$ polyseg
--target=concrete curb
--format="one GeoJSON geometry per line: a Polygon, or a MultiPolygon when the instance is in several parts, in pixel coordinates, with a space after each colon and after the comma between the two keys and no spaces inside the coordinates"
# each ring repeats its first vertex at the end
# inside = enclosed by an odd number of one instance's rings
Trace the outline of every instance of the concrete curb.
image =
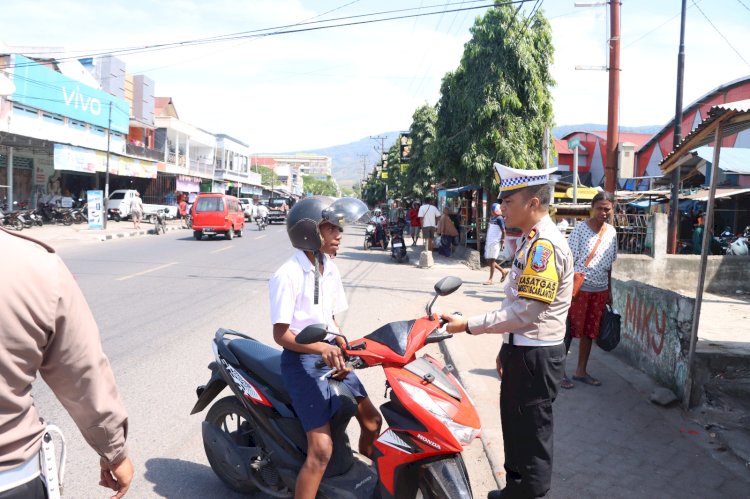
{"type": "MultiPolygon", "coordinates": [[[[505,473],[503,464],[497,462],[489,448],[490,444],[487,432],[483,430],[480,436],[483,450],[492,472],[493,478],[497,486],[498,490],[502,490],[505,484],[501,477],[505,473]]],[[[469,387],[462,378],[461,373],[461,369],[455,363],[449,348],[445,341],[439,343],[440,350],[445,359],[446,363],[453,365],[454,369],[454,374],[462,384],[465,390],[470,391],[469,387]]]]}
{"type": "MultiPolygon", "coordinates": [[[[143,229],[136,231],[124,232],[120,232],[109,234],[104,234],[96,236],[91,237],[100,241],[104,241],[116,239],[120,239],[130,237],[138,237],[146,235],[154,235],[156,230],[152,228],[150,229],[143,229]]],[[[188,228],[181,226],[168,226],[164,229],[167,231],[183,230],[188,228]]]]}

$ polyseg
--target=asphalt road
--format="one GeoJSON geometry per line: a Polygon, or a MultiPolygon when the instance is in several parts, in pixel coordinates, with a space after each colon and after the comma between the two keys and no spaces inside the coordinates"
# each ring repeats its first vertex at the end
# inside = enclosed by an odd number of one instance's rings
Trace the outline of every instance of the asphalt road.
{"type": "MultiPolygon", "coordinates": [[[[172,231],[165,235],[64,247],[58,251],[76,277],[99,324],[104,350],[108,355],[130,416],[129,445],[137,473],[128,497],[242,497],[226,488],[209,468],[202,446],[200,424],[206,413],[190,416],[197,386],[208,380],[212,336],[219,327],[235,329],[273,345],[267,295],[267,280],[292,253],[283,226],[274,225],[261,232],[252,225],[242,238],[195,241],[189,231],[172,231]]],[[[391,262],[388,252],[361,250],[362,231],[355,229],[345,235],[337,261],[351,306],[341,319],[342,329],[352,340],[361,337],[387,322],[422,316],[426,302],[432,297],[432,286],[442,275],[391,262]]],[[[109,497],[98,484],[98,459],[44,383],[40,381],[35,386],[35,400],[45,418],[60,425],[68,438],[68,457],[65,486],[67,497],[109,497]]],[[[481,456],[466,460],[477,498],[494,485],[481,456]],[[476,461],[480,469],[473,470],[476,461]]],[[[376,368],[358,372],[376,405],[383,403],[383,373],[376,368]]],[[[358,429],[355,421],[350,427],[350,438],[356,443],[358,429]]],[[[426,352],[440,357],[438,347],[430,344],[426,352]]],[[[418,257],[410,253],[413,262],[418,257]]]]}

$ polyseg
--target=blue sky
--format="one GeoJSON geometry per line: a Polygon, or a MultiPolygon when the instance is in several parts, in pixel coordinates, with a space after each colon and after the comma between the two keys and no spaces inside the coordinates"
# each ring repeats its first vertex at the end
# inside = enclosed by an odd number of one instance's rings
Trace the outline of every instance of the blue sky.
{"type": "MultiPolygon", "coordinates": [[[[229,134],[248,143],[254,151],[299,151],[350,142],[375,133],[409,128],[414,109],[424,102],[437,103],[442,75],[457,66],[473,20],[481,9],[357,26],[124,55],[130,73],[144,73],[156,81],[157,96],[172,96],[182,119],[212,132],[229,134]]],[[[0,18],[0,40],[11,46],[52,46],[85,53],[116,47],[126,47],[178,41],[322,19],[413,7],[434,11],[475,5],[479,2],[455,0],[234,0],[164,0],[156,2],[45,0],[5,0],[0,18]]],[[[673,117],[679,25],[680,0],[623,0],[620,121],[623,126],[664,124],[673,117]]],[[[555,49],[555,120],[558,125],[590,122],[605,123],[607,114],[607,73],[603,71],[576,71],[575,65],[605,66],[607,13],[604,7],[575,8],[573,0],[545,0],[542,7],[552,24],[555,49]]],[[[686,40],[685,106],[719,85],[750,74],[750,0],[695,0],[689,0],[686,40]],[[699,6],[721,35],[712,27],[698,9],[699,6]]],[[[528,2],[522,11],[528,12],[535,2],[528,2]]]]}

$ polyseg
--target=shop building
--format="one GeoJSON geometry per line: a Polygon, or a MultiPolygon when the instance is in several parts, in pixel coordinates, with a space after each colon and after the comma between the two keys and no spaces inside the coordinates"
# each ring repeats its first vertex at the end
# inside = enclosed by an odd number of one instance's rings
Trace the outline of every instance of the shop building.
{"type": "Polygon", "coordinates": [[[223,192],[240,197],[261,198],[263,193],[260,174],[251,170],[249,146],[244,143],[225,134],[216,134],[217,147],[214,177],[214,186],[217,192],[223,192]]]}
{"type": "Polygon", "coordinates": [[[129,101],[100,90],[96,80],[81,62],[73,60],[58,61],[53,58],[36,57],[41,54],[35,51],[35,59],[17,53],[0,55],[0,64],[4,69],[5,91],[0,98],[0,150],[0,185],[6,186],[0,194],[7,202],[33,206],[39,202],[60,199],[63,203],[77,197],[84,197],[86,189],[104,188],[105,172],[109,169],[111,187],[113,182],[131,185],[137,181],[147,182],[156,177],[156,161],[129,156],[126,148],[131,112],[129,101]]]}

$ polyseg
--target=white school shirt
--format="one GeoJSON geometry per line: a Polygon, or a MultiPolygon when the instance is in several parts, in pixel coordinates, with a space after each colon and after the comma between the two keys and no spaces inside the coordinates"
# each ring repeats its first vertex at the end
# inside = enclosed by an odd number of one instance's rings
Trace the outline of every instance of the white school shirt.
{"type": "Polygon", "coordinates": [[[422,227],[437,227],[436,219],[441,216],[441,215],[437,208],[430,204],[426,204],[421,206],[418,214],[419,218],[423,218],[422,223],[422,227]]]}
{"type": "MultiPolygon", "coordinates": [[[[334,315],[345,311],[348,306],[339,271],[331,258],[324,254],[324,268],[319,280],[319,291],[318,304],[314,304],[315,276],[314,267],[304,252],[299,250],[279,268],[269,282],[269,290],[271,317],[272,324],[282,323],[290,325],[290,331],[296,335],[307,326],[313,324],[326,324],[329,331],[340,332],[334,321],[334,315]]],[[[334,335],[328,334],[325,341],[335,339],[334,335]]]]}

